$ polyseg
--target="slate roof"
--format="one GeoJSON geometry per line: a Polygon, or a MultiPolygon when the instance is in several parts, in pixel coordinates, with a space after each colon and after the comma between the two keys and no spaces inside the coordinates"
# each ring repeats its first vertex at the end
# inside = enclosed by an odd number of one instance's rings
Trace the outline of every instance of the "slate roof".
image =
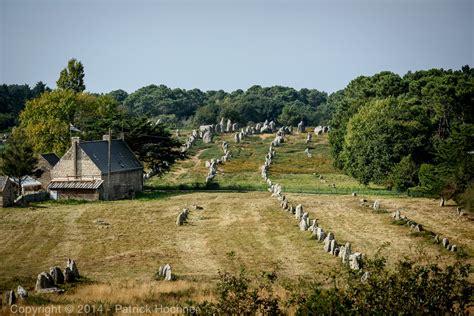
{"type": "Polygon", "coordinates": [[[60,159],[56,154],[52,153],[47,153],[49,154],[41,154],[41,155],[50,165],[54,167],[60,159]]]}
{"type": "MultiPolygon", "coordinates": [[[[134,154],[123,140],[119,139],[115,140],[112,140],[111,149],[111,172],[121,172],[139,169],[143,169],[143,167],[134,154]]],[[[104,174],[108,172],[108,141],[104,140],[94,141],[79,142],[79,147],[85,152],[101,171],[104,174]]]]}

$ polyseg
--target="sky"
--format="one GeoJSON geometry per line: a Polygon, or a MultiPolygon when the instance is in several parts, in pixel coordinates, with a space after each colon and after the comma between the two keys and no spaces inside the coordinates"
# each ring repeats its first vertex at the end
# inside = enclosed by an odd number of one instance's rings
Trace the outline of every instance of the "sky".
{"type": "Polygon", "coordinates": [[[342,89],[353,79],[361,75],[371,75],[386,70],[403,75],[408,71],[435,68],[458,69],[467,64],[474,68],[474,0],[448,0],[333,0],[329,1],[289,0],[128,0],[0,0],[0,83],[33,85],[41,80],[54,89],[60,72],[71,57],[80,60],[84,64],[86,90],[105,94],[111,90],[122,89],[130,93],[141,87],[151,84],[164,84],[173,88],[232,91],[257,85],[266,86],[279,85],[322,90],[330,93],[342,89]]]}

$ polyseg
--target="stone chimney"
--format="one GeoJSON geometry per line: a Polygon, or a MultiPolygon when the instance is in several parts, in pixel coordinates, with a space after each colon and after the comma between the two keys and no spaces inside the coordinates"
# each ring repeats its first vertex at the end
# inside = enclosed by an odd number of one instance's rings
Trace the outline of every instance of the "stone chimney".
{"type": "Polygon", "coordinates": [[[71,137],[72,148],[73,164],[73,172],[74,178],[77,178],[78,176],[78,145],[80,142],[80,138],[78,137],[71,137]]]}

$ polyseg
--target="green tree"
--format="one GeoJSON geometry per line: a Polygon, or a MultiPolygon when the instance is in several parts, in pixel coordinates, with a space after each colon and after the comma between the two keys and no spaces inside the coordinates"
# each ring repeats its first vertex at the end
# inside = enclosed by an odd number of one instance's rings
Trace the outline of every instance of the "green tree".
{"type": "Polygon", "coordinates": [[[28,101],[24,110],[20,116],[20,128],[31,138],[34,149],[37,153],[54,152],[61,155],[70,147],[70,126],[71,124],[85,132],[80,136],[85,139],[89,139],[102,135],[97,135],[98,126],[105,124],[109,124],[121,114],[114,99],[109,96],[101,96],[97,97],[86,93],[76,93],[71,90],[56,90],[44,93],[38,98],[28,101]]]}
{"type": "Polygon", "coordinates": [[[31,175],[34,173],[38,160],[36,155],[33,150],[33,148],[30,144],[30,139],[25,136],[22,132],[16,129],[9,139],[5,147],[0,154],[0,167],[1,173],[8,176],[17,178],[19,182],[19,189],[21,186],[22,178],[27,175],[31,175]]]}
{"type": "Polygon", "coordinates": [[[68,66],[60,72],[60,76],[56,83],[59,90],[60,89],[67,90],[71,90],[78,93],[85,90],[84,77],[84,68],[81,62],[73,58],[68,61],[68,66]]]}
{"type": "Polygon", "coordinates": [[[139,118],[128,118],[123,128],[125,140],[132,150],[142,162],[156,174],[161,174],[169,170],[172,164],[178,159],[182,159],[186,156],[181,150],[182,145],[177,139],[173,138],[170,132],[166,130],[165,125],[152,123],[144,116],[139,118]]]}

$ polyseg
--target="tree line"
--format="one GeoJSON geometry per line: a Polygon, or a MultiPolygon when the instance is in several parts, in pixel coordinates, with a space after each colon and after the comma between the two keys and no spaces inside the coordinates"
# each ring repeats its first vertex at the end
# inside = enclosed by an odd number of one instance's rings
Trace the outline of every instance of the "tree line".
{"type": "Polygon", "coordinates": [[[128,113],[134,116],[147,115],[161,120],[175,127],[192,126],[217,123],[223,117],[230,119],[234,122],[244,124],[260,122],[269,119],[285,125],[293,125],[303,120],[310,125],[316,125],[327,122],[331,116],[327,112],[326,102],[328,98],[327,93],[312,89],[304,89],[298,90],[288,87],[277,86],[269,87],[253,86],[245,91],[239,89],[229,93],[222,90],[204,92],[198,89],[187,90],[181,89],[172,89],[164,85],[149,85],[129,94],[123,90],[114,90],[108,94],[121,104],[128,113]]]}
{"type": "Polygon", "coordinates": [[[474,70],[465,65],[461,70],[449,70],[437,69],[409,72],[402,77],[390,72],[382,72],[373,76],[361,76],[351,81],[346,88],[333,95],[334,114],[331,120],[331,131],[329,138],[336,166],[365,184],[372,182],[382,184],[400,191],[419,191],[472,204],[473,197],[474,153],[474,70]]]}

